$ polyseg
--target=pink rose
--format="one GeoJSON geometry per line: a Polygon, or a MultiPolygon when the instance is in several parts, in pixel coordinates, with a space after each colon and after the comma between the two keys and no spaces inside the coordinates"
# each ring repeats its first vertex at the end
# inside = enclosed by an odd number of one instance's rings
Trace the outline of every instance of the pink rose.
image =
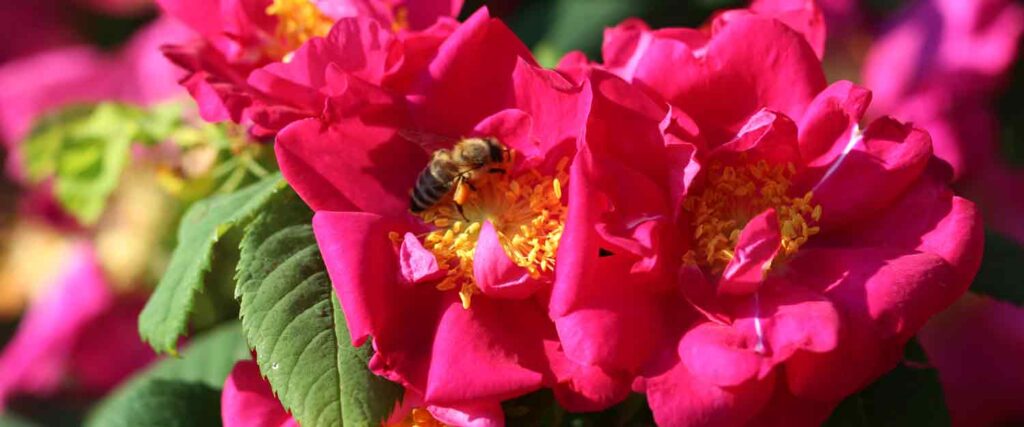
{"type": "MultiPolygon", "coordinates": [[[[876,379],[899,362],[904,344],[931,316],[948,306],[965,291],[979,266],[982,242],[980,219],[972,203],[953,195],[948,187],[949,171],[933,158],[928,133],[890,118],[877,119],[862,129],[858,126],[871,99],[871,92],[845,81],[826,86],[820,63],[805,35],[769,15],[747,13],[717,18],[703,31],[679,28],[652,31],[634,20],[606,32],[605,66],[670,104],[678,123],[691,121],[694,132],[675,145],[695,149],[690,167],[700,170],[691,180],[675,178],[686,198],[677,210],[675,240],[683,243],[676,288],[643,290],[657,303],[635,308],[673,329],[635,386],[646,392],[657,422],[664,425],[818,425],[839,401],[876,379]]],[[[574,308],[559,315],[592,314],[594,321],[635,334],[664,327],[654,321],[646,327],[626,326],[612,316],[635,303],[613,295],[622,289],[587,286],[558,300],[574,308]]],[[[615,332],[585,335],[590,344],[576,347],[610,360],[633,349],[608,343],[615,332]]],[[[591,360],[596,356],[567,348],[569,358],[591,360]]],[[[579,61],[564,64],[572,71],[579,69],[579,61]]],[[[669,176],[689,176],[682,169],[669,176]]]]}

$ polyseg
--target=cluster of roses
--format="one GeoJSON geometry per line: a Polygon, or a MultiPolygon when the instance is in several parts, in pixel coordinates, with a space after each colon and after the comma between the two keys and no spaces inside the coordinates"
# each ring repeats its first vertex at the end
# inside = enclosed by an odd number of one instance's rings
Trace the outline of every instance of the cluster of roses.
{"type": "MultiPolygon", "coordinates": [[[[666,425],[812,425],[823,421],[839,401],[875,380],[901,360],[903,345],[933,316],[965,292],[981,262],[982,228],[974,205],[950,192],[950,166],[934,157],[928,132],[885,116],[863,125],[872,92],[849,82],[827,83],[820,64],[826,35],[821,13],[811,1],[755,1],[751,8],[721,12],[702,28],[651,29],[637,20],[606,30],[601,64],[572,52],[553,70],[540,67],[522,41],[484,8],[457,23],[461,1],[359,2],[163,0],[163,7],[205,37],[195,43],[166,48],[167,56],[191,72],[184,82],[207,121],[230,120],[249,125],[254,136],[274,140],[277,160],[289,184],[316,213],[312,226],[355,344],[373,343],[372,372],[404,386],[407,397],[442,422],[458,425],[501,425],[501,401],[550,387],[561,405],[571,411],[595,411],[621,402],[631,390],[645,393],[658,424],[666,425]],[[512,153],[502,173],[478,174],[458,207],[450,195],[422,213],[410,213],[410,193],[436,148],[469,137],[493,137],[512,153]]],[[[249,364],[237,369],[224,394],[239,393],[231,385],[259,372],[249,364]]]]}

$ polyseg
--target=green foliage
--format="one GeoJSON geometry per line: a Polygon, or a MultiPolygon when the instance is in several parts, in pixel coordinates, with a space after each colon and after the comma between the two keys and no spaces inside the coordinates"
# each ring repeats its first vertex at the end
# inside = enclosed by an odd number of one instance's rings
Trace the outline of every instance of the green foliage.
{"type": "Polygon", "coordinates": [[[236,295],[240,300],[243,329],[250,344],[256,351],[258,364],[282,403],[304,427],[331,426],[375,426],[384,421],[402,395],[400,387],[370,373],[367,364],[372,350],[368,343],[357,349],[352,345],[343,314],[334,294],[310,224],[312,213],[292,191],[283,191],[274,196],[267,209],[248,226],[241,247],[236,295]]]}
{"type": "Polygon", "coordinates": [[[89,423],[94,426],[116,427],[157,426],[166,427],[221,426],[220,403],[220,391],[203,384],[171,380],[158,379],[142,383],[122,400],[111,402],[97,418],[89,423]]]}
{"type": "Polygon", "coordinates": [[[97,406],[86,422],[86,426],[167,426],[220,425],[220,391],[235,362],[249,358],[248,349],[237,322],[218,327],[198,337],[185,349],[181,358],[169,358],[161,361],[122,385],[97,406]]]}
{"type": "Polygon", "coordinates": [[[1024,248],[1009,238],[994,232],[988,232],[985,237],[984,255],[980,269],[971,287],[971,291],[1019,305],[1024,304],[1024,271],[1021,267],[1024,263],[1024,248]]]}
{"type": "Polygon", "coordinates": [[[37,425],[29,421],[16,416],[12,414],[4,414],[0,416],[0,427],[34,427],[37,425]]]}
{"type": "Polygon", "coordinates": [[[923,350],[915,341],[910,341],[905,351],[905,361],[869,387],[843,401],[824,425],[828,427],[844,427],[884,426],[902,427],[914,426],[943,427],[951,424],[936,370],[927,367],[923,350]]]}
{"type": "Polygon", "coordinates": [[[274,194],[285,186],[280,174],[273,174],[257,183],[233,193],[214,196],[196,203],[188,211],[183,218],[178,230],[178,242],[166,272],[140,315],[139,328],[141,336],[158,352],[174,352],[179,338],[185,334],[190,314],[193,310],[197,294],[203,291],[213,258],[215,246],[225,234],[237,227],[243,227],[264,207],[274,194]]]}
{"type": "Polygon", "coordinates": [[[43,120],[23,144],[27,172],[30,180],[38,182],[52,178],[55,197],[64,208],[84,224],[91,225],[99,219],[108,198],[117,186],[128,159],[130,146],[139,130],[138,119],[141,114],[138,109],[113,103],[106,103],[91,107],[79,107],[70,109],[43,120]]]}

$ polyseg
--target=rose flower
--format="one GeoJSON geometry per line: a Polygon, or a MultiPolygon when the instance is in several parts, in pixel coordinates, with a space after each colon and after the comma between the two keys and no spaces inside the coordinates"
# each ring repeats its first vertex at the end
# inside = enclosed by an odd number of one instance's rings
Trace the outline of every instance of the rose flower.
{"type": "Polygon", "coordinates": [[[166,46],[165,55],[190,73],[182,82],[198,103],[203,118],[212,122],[228,120],[252,125],[251,132],[258,137],[271,136],[291,121],[319,114],[323,105],[295,93],[297,86],[311,87],[322,83],[323,76],[309,77],[302,73],[308,57],[323,51],[325,45],[337,55],[319,58],[324,61],[333,62],[344,72],[374,73],[374,67],[384,67],[374,57],[350,56],[359,43],[371,45],[377,57],[400,69],[404,63],[416,63],[417,52],[422,49],[431,50],[456,24],[449,18],[461,9],[461,0],[439,0],[412,2],[375,0],[341,0],[323,1],[301,0],[158,0],[163,9],[195,30],[202,38],[190,44],[166,46]],[[340,19],[347,26],[359,26],[365,31],[361,34],[342,39],[330,30],[340,19]],[[294,61],[298,62],[288,71],[282,71],[282,67],[294,61]],[[393,45],[392,38],[401,39],[403,48],[393,45]]]}
{"type": "MultiPolygon", "coordinates": [[[[582,334],[566,354],[576,360],[614,359],[632,351],[613,340],[623,334],[646,334],[667,326],[655,323],[643,327],[619,321],[627,313],[648,313],[649,319],[666,319],[670,332],[634,387],[646,393],[659,425],[819,425],[842,399],[872,382],[900,361],[903,346],[928,318],[951,304],[967,289],[981,261],[982,229],[974,205],[949,190],[950,168],[933,156],[928,132],[883,116],[861,129],[860,122],[871,99],[870,91],[844,81],[827,87],[819,59],[803,35],[770,13],[736,11],[720,15],[703,29],[676,28],[653,30],[634,20],[605,32],[604,65],[584,65],[579,55],[570,55],[559,67],[577,76],[611,70],[671,106],[677,123],[692,133],[668,148],[697,150],[686,170],[673,171],[669,188],[683,186],[684,200],[674,207],[678,253],[673,255],[679,275],[674,287],[629,288],[582,283],[575,291],[558,294],[560,309],[553,312],[564,342],[571,331],[560,324],[582,313],[611,331],[582,334]],[[638,292],[654,292],[653,304],[637,308],[638,297],[620,298],[638,292]]],[[[662,250],[671,251],[676,244],[662,244],[662,250]]]]}

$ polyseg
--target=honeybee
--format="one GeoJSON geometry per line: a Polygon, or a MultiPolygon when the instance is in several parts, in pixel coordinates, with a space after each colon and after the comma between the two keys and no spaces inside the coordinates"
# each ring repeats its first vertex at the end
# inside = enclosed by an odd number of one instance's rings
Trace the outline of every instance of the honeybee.
{"type": "Polygon", "coordinates": [[[484,138],[464,138],[455,143],[451,149],[440,149],[433,152],[430,161],[418,177],[410,198],[410,210],[414,213],[419,213],[435,205],[455,187],[454,201],[461,213],[461,207],[467,196],[464,185],[473,190],[472,177],[478,171],[489,166],[488,173],[504,173],[504,169],[496,166],[507,161],[510,153],[496,138],[486,137],[484,138]]]}

